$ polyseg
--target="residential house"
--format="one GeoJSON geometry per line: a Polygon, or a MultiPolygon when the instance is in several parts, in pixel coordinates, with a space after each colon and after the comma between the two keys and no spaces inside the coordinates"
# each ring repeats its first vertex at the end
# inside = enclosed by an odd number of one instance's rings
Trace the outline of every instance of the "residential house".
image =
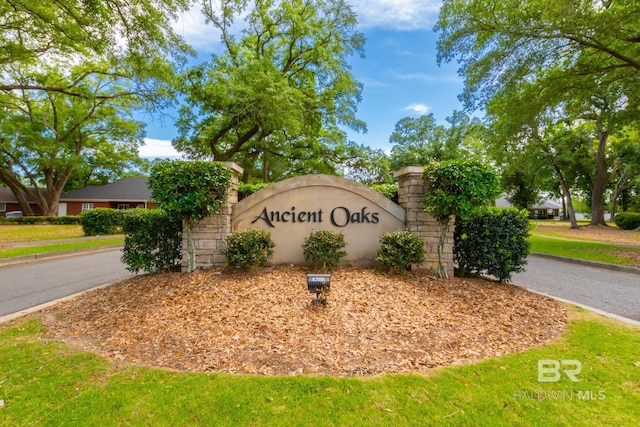
{"type": "MultiPolygon", "coordinates": [[[[561,203],[552,199],[543,199],[529,209],[528,208],[530,218],[535,219],[554,219],[560,217],[562,209],[561,203]]],[[[496,207],[513,207],[507,200],[505,196],[501,196],[496,202],[496,207]]]]}
{"type": "MultiPolygon", "coordinates": [[[[6,213],[10,212],[21,211],[21,208],[18,201],[13,193],[10,188],[6,187],[0,187],[0,216],[4,217],[6,213]]],[[[38,205],[31,202],[29,204],[35,215],[40,215],[41,211],[38,205]]]]}
{"type": "Polygon", "coordinates": [[[151,191],[147,186],[147,178],[127,178],[106,185],[98,186],[90,186],[61,195],[58,216],[69,215],[77,215],[87,210],[95,208],[108,208],[119,209],[142,208],[150,209],[155,207],[159,204],[151,199],[151,191]]]}

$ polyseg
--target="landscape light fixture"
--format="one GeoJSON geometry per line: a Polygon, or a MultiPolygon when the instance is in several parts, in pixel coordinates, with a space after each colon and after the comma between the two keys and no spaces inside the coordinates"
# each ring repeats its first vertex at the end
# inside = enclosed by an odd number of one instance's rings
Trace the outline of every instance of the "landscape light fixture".
{"type": "Polygon", "coordinates": [[[316,297],[312,300],[312,304],[319,304],[326,305],[326,299],[322,295],[326,293],[330,290],[330,274],[307,274],[307,284],[309,292],[314,293],[316,297]]]}

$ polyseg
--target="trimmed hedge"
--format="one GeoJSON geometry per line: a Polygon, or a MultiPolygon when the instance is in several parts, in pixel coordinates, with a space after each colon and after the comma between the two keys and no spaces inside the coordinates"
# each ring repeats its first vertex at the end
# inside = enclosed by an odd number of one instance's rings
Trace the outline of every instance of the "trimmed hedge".
{"type": "Polygon", "coordinates": [[[127,266],[127,270],[134,272],[141,270],[150,273],[172,271],[179,271],[182,257],[182,221],[178,216],[172,215],[161,209],[148,210],[144,209],[129,209],[122,216],[122,228],[125,235],[125,239],[122,260],[127,266]]]}
{"type": "Polygon", "coordinates": [[[530,245],[527,239],[529,235],[528,211],[514,208],[503,209],[491,207],[477,209],[465,218],[456,220],[454,236],[454,259],[461,271],[471,273],[481,274],[485,273],[496,277],[502,281],[510,281],[512,272],[523,272],[530,245]]]}
{"type": "Polygon", "coordinates": [[[391,270],[403,276],[406,271],[411,269],[411,264],[424,262],[424,241],[407,230],[398,230],[400,231],[389,232],[382,235],[380,239],[381,245],[377,252],[376,260],[382,268],[391,270]]]}
{"type": "Polygon", "coordinates": [[[265,265],[273,255],[273,250],[275,244],[272,240],[269,232],[259,229],[248,230],[235,232],[229,235],[225,240],[227,247],[222,253],[226,256],[229,265],[239,267],[255,267],[265,265]]]}
{"type": "Polygon", "coordinates": [[[344,234],[328,230],[315,230],[305,240],[302,246],[305,260],[311,263],[314,267],[323,269],[330,268],[334,268],[338,266],[342,258],[347,255],[346,251],[342,250],[347,244],[344,238],[344,234]]]}
{"type": "Polygon", "coordinates": [[[65,216],[56,217],[38,216],[29,216],[13,218],[0,218],[0,224],[6,225],[47,224],[62,225],[66,225],[81,224],[80,216],[76,215],[69,215],[65,216]]]}
{"type": "Polygon", "coordinates": [[[105,235],[116,234],[120,229],[122,222],[123,210],[104,208],[95,208],[83,212],[80,216],[81,223],[85,236],[105,235]]]}
{"type": "Polygon", "coordinates": [[[632,212],[620,212],[614,216],[614,221],[617,226],[621,229],[626,230],[634,230],[640,227],[640,213],[632,212]]]}

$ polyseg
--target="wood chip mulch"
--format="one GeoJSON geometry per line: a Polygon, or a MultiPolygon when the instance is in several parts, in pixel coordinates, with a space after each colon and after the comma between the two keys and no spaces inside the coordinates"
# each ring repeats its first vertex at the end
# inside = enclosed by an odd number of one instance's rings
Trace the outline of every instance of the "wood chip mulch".
{"type": "Polygon", "coordinates": [[[332,273],[330,293],[326,307],[311,306],[312,295],[306,290],[306,273],[312,272],[302,267],[280,266],[261,269],[255,272],[240,272],[227,269],[139,276],[59,304],[43,312],[43,321],[55,337],[120,362],[188,371],[242,373],[265,375],[321,375],[344,376],[420,372],[437,366],[466,363],[519,351],[551,341],[566,329],[566,312],[563,304],[512,285],[472,278],[439,279],[422,272],[411,272],[403,277],[387,275],[373,269],[342,267],[332,273]]]}

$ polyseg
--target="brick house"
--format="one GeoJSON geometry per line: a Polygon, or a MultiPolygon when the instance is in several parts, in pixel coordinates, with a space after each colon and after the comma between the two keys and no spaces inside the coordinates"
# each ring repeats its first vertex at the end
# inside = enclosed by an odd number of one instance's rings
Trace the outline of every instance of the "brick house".
{"type": "Polygon", "coordinates": [[[77,215],[86,210],[97,208],[106,208],[121,209],[140,208],[151,209],[157,206],[157,202],[151,201],[151,191],[147,186],[147,178],[127,178],[106,185],[98,186],[90,186],[61,195],[58,216],[69,215],[77,215]]]}

